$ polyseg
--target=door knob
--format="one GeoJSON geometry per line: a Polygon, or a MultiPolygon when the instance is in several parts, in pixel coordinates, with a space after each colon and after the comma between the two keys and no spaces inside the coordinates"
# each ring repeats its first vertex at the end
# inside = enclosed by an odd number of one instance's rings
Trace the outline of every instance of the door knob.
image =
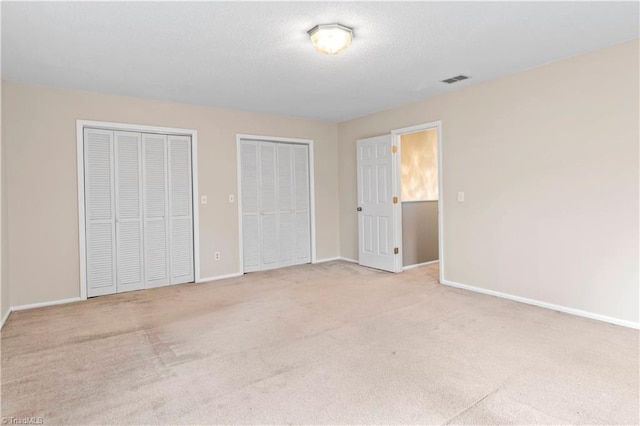
{"type": "Polygon", "coordinates": [[[362,207],[357,207],[357,211],[359,212],[362,211],[362,207]]]}

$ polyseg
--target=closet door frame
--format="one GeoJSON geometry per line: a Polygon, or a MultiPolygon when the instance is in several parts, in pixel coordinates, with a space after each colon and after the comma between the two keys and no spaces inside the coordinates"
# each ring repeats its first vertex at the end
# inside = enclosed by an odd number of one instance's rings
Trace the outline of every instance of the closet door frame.
{"type": "Polygon", "coordinates": [[[85,188],[84,181],[85,177],[84,156],[84,129],[88,128],[115,131],[124,131],[146,133],[155,133],[169,135],[189,136],[191,141],[192,208],[193,222],[193,243],[194,279],[196,283],[200,282],[200,255],[199,232],[199,212],[197,142],[197,130],[189,129],[153,126],[112,122],[85,120],[78,119],[76,123],[78,203],[79,247],[80,300],[87,300],[87,275],[85,212],[85,188]]]}
{"type": "Polygon", "coordinates": [[[241,176],[242,171],[241,166],[241,142],[249,140],[260,142],[266,142],[307,145],[308,147],[309,197],[310,235],[311,264],[316,263],[316,238],[315,215],[314,149],[314,141],[309,139],[289,138],[247,134],[236,134],[237,150],[237,204],[238,208],[239,258],[240,275],[245,274],[244,261],[243,232],[243,218],[242,199],[241,176]]]}

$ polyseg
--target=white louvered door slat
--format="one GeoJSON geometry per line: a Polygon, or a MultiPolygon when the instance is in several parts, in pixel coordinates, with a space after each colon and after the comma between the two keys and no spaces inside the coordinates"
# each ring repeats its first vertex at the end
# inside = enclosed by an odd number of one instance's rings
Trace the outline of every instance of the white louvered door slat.
{"type": "Polygon", "coordinates": [[[169,224],[170,232],[171,284],[178,284],[194,281],[193,259],[193,226],[192,207],[191,138],[186,136],[168,136],[169,162],[169,209],[170,217],[169,224]]]}
{"type": "Polygon", "coordinates": [[[143,168],[144,230],[144,248],[145,288],[157,287],[170,284],[169,264],[169,241],[168,224],[167,155],[167,135],[142,133],[143,168]]]}
{"type": "Polygon", "coordinates": [[[277,144],[277,164],[278,186],[278,235],[279,257],[279,266],[283,267],[293,265],[296,260],[296,235],[295,220],[294,197],[294,185],[292,159],[292,145],[288,144],[277,144]]]}
{"type": "Polygon", "coordinates": [[[115,240],[114,182],[113,131],[90,129],[84,129],[85,204],[87,292],[89,297],[116,293],[116,266],[115,255],[116,251],[115,240]]]}
{"type": "Polygon", "coordinates": [[[142,200],[141,143],[141,133],[117,131],[114,133],[115,155],[115,187],[117,267],[117,293],[136,290],[144,288],[143,243],[142,200]]]}
{"type": "Polygon", "coordinates": [[[261,260],[260,227],[259,200],[258,193],[259,189],[258,178],[258,143],[255,141],[246,141],[242,140],[240,148],[240,156],[241,170],[240,177],[241,181],[242,223],[243,247],[243,256],[244,272],[258,271],[261,267],[261,260]]]}
{"type": "Polygon", "coordinates": [[[260,189],[259,193],[260,207],[261,251],[261,270],[270,269],[278,267],[279,255],[277,224],[277,181],[276,158],[276,144],[269,142],[259,142],[259,177],[260,189]]]}
{"type": "Polygon", "coordinates": [[[310,217],[309,163],[308,145],[296,145],[292,147],[293,155],[295,199],[295,264],[302,264],[311,262],[310,217]]]}

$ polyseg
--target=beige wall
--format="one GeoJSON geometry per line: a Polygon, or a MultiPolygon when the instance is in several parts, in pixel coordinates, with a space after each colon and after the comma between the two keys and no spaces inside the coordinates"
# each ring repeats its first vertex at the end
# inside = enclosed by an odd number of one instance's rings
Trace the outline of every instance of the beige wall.
{"type": "MultiPolygon", "coordinates": [[[[7,243],[8,243],[7,201],[6,174],[6,167],[4,141],[2,137],[2,124],[0,119],[0,319],[4,319],[8,313],[10,308],[10,299],[8,277],[8,269],[7,265],[8,257],[7,243]]],[[[2,89],[3,85],[0,80],[0,98],[1,100],[2,89]]],[[[0,117],[2,114],[2,104],[0,101],[0,117]]]]}
{"type": "Polygon", "coordinates": [[[442,120],[443,192],[440,197],[444,210],[444,275],[447,280],[638,323],[639,299],[638,237],[639,197],[639,43],[635,40],[489,82],[479,84],[397,108],[339,124],[340,222],[341,256],[357,258],[356,174],[355,143],[357,139],[384,134],[395,129],[437,120],[442,120]],[[466,192],[466,202],[455,201],[458,190],[466,192]]]}
{"type": "Polygon", "coordinates": [[[439,255],[438,248],[438,201],[419,201],[417,202],[402,202],[402,252],[403,266],[415,265],[437,260],[439,255]]]}
{"type": "Polygon", "coordinates": [[[201,278],[219,276],[239,272],[237,204],[228,202],[228,194],[236,194],[236,133],[314,139],[317,259],[339,256],[337,192],[337,125],[332,123],[108,95],[61,89],[45,88],[8,82],[3,82],[2,133],[6,148],[9,210],[9,277],[12,306],[79,297],[79,265],[76,142],[76,119],[81,119],[197,129],[198,136],[199,192],[208,196],[208,205],[200,205],[200,232],[201,278]],[[214,251],[221,251],[222,259],[214,262],[214,251]]]}
{"type": "Polygon", "coordinates": [[[236,132],[315,139],[317,259],[338,256],[357,258],[355,141],[395,129],[442,119],[443,156],[444,254],[446,280],[542,301],[637,323],[638,319],[638,238],[639,46],[636,40],[605,49],[339,124],[35,86],[2,82],[2,157],[6,164],[2,195],[3,242],[7,242],[8,263],[2,263],[2,282],[11,284],[1,290],[3,310],[8,290],[12,306],[77,297],[79,293],[75,122],[77,118],[197,129],[199,133],[199,192],[209,196],[209,205],[200,206],[201,275],[205,277],[229,274],[238,271],[237,205],[227,203],[228,194],[236,194],[236,132]],[[466,203],[456,203],[456,192],[466,191],[466,203]],[[222,251],[222,261],[213,261],[213,251],[222,251]]]}
{"type": "Polygon", "coordinates": [[[437,129],[430,129],[401,135],[400,140],[401,152],[401,197],[402,201],[434,200],[438,199],[437,147],[437,129]]]}

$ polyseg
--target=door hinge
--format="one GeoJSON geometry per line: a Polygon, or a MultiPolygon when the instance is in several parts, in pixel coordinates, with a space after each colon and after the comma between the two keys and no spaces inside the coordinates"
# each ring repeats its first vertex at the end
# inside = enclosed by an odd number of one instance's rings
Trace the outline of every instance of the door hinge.
{"type": "Polygon", "coordinates": [[[393,204],[397,204],[398,202],[398,198],[399,197],[395,196],[393,198],[393,204]]]}
{"type": "Polygon", "coordinates": [[[399,249],[400,248],[396,247],[394,249],[394,254],[399,254],[399,249]]]}
{"type": "Polygon", "coordinates": [[[391,149],[392,153],[396,153],[397,151],[397,146],[393,145],[392,145],[391,149]]]}

